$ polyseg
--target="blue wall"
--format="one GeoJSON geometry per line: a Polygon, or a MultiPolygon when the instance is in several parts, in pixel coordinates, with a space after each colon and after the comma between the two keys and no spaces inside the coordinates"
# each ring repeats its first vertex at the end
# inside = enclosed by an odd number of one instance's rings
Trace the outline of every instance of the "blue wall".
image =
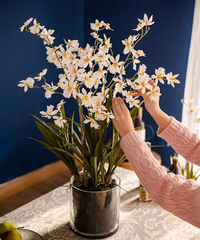
{"type": "MultiPolygon", "coordinates": [[[[46,109],[46,105],[57,103],[56,96],[49,100],[45,99],[43,90],[38,91],[30,90],[25,94],[22,89],[17,86],[18,82],[29,77],[33,77],[43,69],[48,68],[47,78],[48,82],[57,81],[58,70],[46,61],[46,55],[44,46],[38,38],[25,32],[21,33],[18,28],[30,17],[36,18],[39,22],[47,28],[55,29],[54,37],[56,37],[55,44],[59,44],[63,42],[63,38],[68,39],[78,39],[83,47],[86,42],[92,42],[90,35],[89,23],[93,22],[97,19],[110,23],[115,32],[107,31],[107,36],[111,35],[111,40],[113,44],[114,54],[122,53],[123,48],[121,40],[126,38],[133,33],[132,29],[137,25],[137,18],[142,18],[145,12],[149,16],[153,14],[156,23],[152,26],[148,36],[140,43],[139,48],[144,50],[146,57],[141,61],[148,66],[148,72],[152,74],[155,68],[163,66],[167,72],[179,73],[181,84],[177,85],[175,89],[166,85],[161,86],[162,95],[160,103],[163,110],[180,120],[182,107],[180,101],[183,96],[187,63],[193,16],[194,0],[175,1],[173,0],[155,1],[143,0],[138,1],[134,0],[119,1],[113,0],[103,0],[99,1],[89,0],[59,0],[55,1],[51,0],[36,0],[32,1],[18,0],[0,0],[0,51],[1,55],[0,62],[1,89],[0,100],[1,123],[0,134],[0,183],[4,182],[48,164],[57,160],[50,152],[35,142],[23,137],[26,136],[32,136],[37,138],[39,133],[32,118],[28,113],[31,113],[39,116],[39,111],[46,109]]],[[[153,128],[153,134],[148,131],[148,135],[151,139],[152,143],[164,143],[154,135],[157,128],[155,123],[148,114],[144,112],[145,123],[153,128]]],[[[171,148],[164,148],[160,149],[156,149],[162,156],[165,165],[169,164],[169,155],[174,153],[171,148]]],[[[71,105],[71,110],[76,106],[71,105]]]]}
{"type": "MultiPolygon", "coordinates": [[[[181,120],[182,110],[182,105],[180,101],[183,97],[187,64],[190,42],[192,26],[194,6],[195,0],[189,0],[180,1],[168,0],[161,1],[155,0],[142,0],[138,1],[134,0],[124,1],[108,0],[110,1],[103,0],[100,2],[91,0],[87,0],[85,3],[84,15],[85,19],[85,42],[92,41],[88,34],[92,31],[89,28],[89,23],[94,21],[95,19],[102,20],[111,24],[111,28],[113,28],[114,32],[110,31],[106,32],[107,37],[111,36],[111,41],[113,44],[114,55],[121,54],[121,59],[124,60],[123,47],[121,40],[126,38],[130,35],[136,34],[132,29],[136,28],[138,22],[138,18],[142,19],[145,12],[149,17],[152,15],[155,22],[150,31],[145,38],[143,38],[138,46],[138,49],[142,49],[146,54],[145,58],[140,58],[141,62],[147,65],[147,73],[150,75],[154,73],[155,68],[164,67],[167,73],[171,71],[175,74],[180,74],[178,78],[181,83],[175,87],[175,89],[168,85],[160,85],[162,95],[160,101],[160,106],[166,113],[175,117],[176,119],[181,120]]],[[[160,145],[167,146],[166,142],[156,136],[157,126],[156,124],[149,114],[144,109],[144,118],[147,128],[147,137],[152,143],[152,145],[160,145]]],[[[160,154],[162,158],[162,163],[168,167],[170,164],[170,155],[174,155],[174,150],[170,147],[154,148],[154,150],[160,154]]]]}
{"type": "Polygon", "coordinates": [[[31,136],[38,137],[39,133],[33,119],[29,114],[30,113],[40,116],[39,111],[46,110],[46,105],[57,103],[56,96],[49,100],[45,99],[43,90],[29,90],[25,94],[22,89],[17,86],[20,80],[36,76],[43,68],[48,68],[47,78],[48,82],[57,81],[58,72],[54,66],[46,61],[46,51],[41,40],[35,36],[26,32],[21,33],[19,29],[27,19],[31,17],[35,18],[48,29],[55,29],[54,37],[56,37],[55,44],[59,45],[63,42],[63,38],[68,39],[79,39],[80,43],[83,44],[83,8],[84,0],[74,0],[59,0],[55,1],[51,0],[46,1],[42,0],[27,1],[25,0],[0,0],[0,51],[1,55],[0,62],[1,89],[0,100],[1,124],[0,131],[0,183],[4,182],[57,160],[55,156],[45,149],[39,144],[24,137],[31,136]]]}

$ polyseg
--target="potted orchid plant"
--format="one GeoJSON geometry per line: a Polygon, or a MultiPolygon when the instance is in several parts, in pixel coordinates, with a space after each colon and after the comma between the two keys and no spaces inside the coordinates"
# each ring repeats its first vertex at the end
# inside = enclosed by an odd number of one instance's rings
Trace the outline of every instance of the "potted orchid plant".
{"type": "Polygon", "coordinates": [[[178,83],[177,76],[170,73],[166,74],[164,68],[158,68],[153,75],[147,74],[145,65],[140,63],[140,58],[146,56],[143,51],[136,48],[139,41],[148,33],[153,22],[153,15],[149,19],[145,13],[143,19],[137,19],[140,21],[135,29],[137,34],[131,35],[126,39],[122,40],[124,47],[123,53],[126,58],[122,61],[120,58],[120,54],[114,55],[112,48],[111,38],[107,37],[104,31],[112,30],[110,24],[97,20],[89,25],[92,30],[91,35],[94,40],[94,46],[87,45],[83,48],[79,46],[78,40],[64,40],[64,44],[57,46],[54,45],[54,30],[48,30],[39,24],[36,19],[31,18],[26,21],[20,29],[35,35],[41,39],[46,49],[47,57],[47,61],[54,64],[61,72],[58,76],[58,81],[56,84],[47,82],[46,77],[47,69],[45,69],[35,77],[29,77],[25,80],[21,80],[18,86],[23,87],[25,92],[29,89],[36,89],[40,88],[44,89],[46,98],[50,98],[54,94],[60,94],[61,100],[56,107],[49,105],[46,110],[40,112],[44,120],[34,115],[37,125],[44,137],[41,139],[34,139],[43,145],[63,161],[70,170],[78,187],[84,190],[99,191],[104,191],[114,187],[116,184],[112,177],[116,168],[124,161],[125,156],[118,158],[120,150],[119,142],[120,137],[112,125],[111,133],[107,132],[109,124],[114,117],[111,108],[112,99],[117,96],[121,96],[127,104],[131,110],[131,114],[133,118],[137,116],[137,109],[141,103],[139,99],[133,96],[134,89],[142,89],[142,93],[147,89],[152,101],[157,101],[161,94],[157,92],[159,82],[163,84],[166,81],[174,87],[174,83],[178,83]],[[75,121],[74,114],[67,116],[65,110],[67,106],[67,99],[73,98],[77,107],[79,115],[79,121],[75,121]],[[128,67],[132,69],[134,73],[130,78],[126,77],[126,71],[128,67]],[[75,162],[81,164],[83,171],[80,173],[75,162]],[[149,83],[150,80],[155,81],[156,87],[152,87],[149,83]]]}

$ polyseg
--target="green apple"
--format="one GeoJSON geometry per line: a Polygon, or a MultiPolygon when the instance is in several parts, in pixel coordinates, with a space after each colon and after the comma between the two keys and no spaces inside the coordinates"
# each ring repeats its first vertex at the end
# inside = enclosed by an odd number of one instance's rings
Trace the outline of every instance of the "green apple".
{"type": "Polygon", "coordinates": [[[2,234],[1,237],[2,240],[22,240],[22,238],[20,234],[17,230],[11,230],[9,231],[8,231],[2,234]]]}
{"type": "Polygon", "coordinates": [[[8,231],[13,230],[17,230],[17,228],[15,224],[8,222],[3,222],[1,223],[0,224],[0,235],[8,231]]]}

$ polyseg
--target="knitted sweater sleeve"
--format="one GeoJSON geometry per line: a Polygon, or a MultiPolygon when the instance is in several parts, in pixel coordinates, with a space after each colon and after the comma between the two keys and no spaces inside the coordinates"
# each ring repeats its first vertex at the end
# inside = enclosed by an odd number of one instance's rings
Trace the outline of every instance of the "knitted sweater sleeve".
{"type": "Polygon", "coordinates": [[[174,150],[190,162],[192,163],[200,166],[200,140],[197,134],[192,133],[189,129],[183,126],[180,122],[173,118],[171,118],[171,122],[160,134],[158,130],[158,136],[164,139],[171,145],[174,150]]]}
{"type": "Polygon", "coordinates": [[[161,166],[152,154],[149,148],[145,142],[141,140],[137,132],[134,131],[130,132],[121,139],[120,145],[124,152],[127,158],[135,171],[140,180],[146,189],[153,200],[162,207],[168,211],[172,212],[173,214],[190,223],[195,226],[200,227],[200,185],[196,181],[192,180],[186,180],[183,176],[179,175],[175,175],[172,173],[167,173],[165,167],[161,166]]]}

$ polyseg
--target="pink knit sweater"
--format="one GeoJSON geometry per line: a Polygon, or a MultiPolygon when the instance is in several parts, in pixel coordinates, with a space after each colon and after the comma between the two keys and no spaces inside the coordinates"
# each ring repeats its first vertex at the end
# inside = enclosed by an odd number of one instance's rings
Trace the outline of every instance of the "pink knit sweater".
{"type": "MultiPolygon", "coordinates": [[[[155,159],[146,143],[141,140],[137,132],[133,131],[124,136],[121,140],[120,145],[130,163],[134,169],[137,175],[153,200],[155,202],[165,209],[182,219],[200,228],[200,184],[193,180],[187,180],[181,175],[175,175],[172,173],[167,173],[166,168],[159,165],[158,161],[155,159]]],[[[170,123],[158,136],[166,140],[176,151],[190,162],[200,166],[200,140],[196,134],[194,134],[185,127],[179,122],[173,118],[170,123]]]]}

